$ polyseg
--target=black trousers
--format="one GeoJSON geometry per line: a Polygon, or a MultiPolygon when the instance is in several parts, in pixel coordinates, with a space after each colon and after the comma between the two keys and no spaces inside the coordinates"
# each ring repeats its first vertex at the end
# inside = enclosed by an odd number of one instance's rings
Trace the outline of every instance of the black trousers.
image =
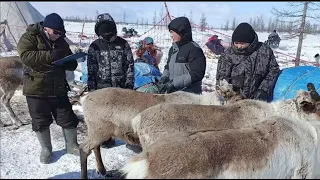
{"type": "Polygon", "coordinates": [[[69,129],[76,128],[79,122],[79,120],[72,110],[72,106],[67,96],[61,97],[35,97],[27,96],[26,98],[29,110],[30,115],[32,119],[32,130],[37,132],[41,132],[48,129],[53,121],[52,115],[56,121],[57,125],[61,126],[63,128],[69,129]]]}

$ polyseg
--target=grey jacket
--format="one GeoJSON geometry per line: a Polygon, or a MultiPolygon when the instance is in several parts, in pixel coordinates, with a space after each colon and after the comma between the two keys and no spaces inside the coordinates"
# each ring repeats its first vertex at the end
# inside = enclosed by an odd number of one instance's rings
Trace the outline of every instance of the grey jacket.
{"type": "Polygon", "coordinates": [[[192,36],[191,27],[190,23],[188,19],[184,17],[173,19],[169,25],[169,29],[172,28],[179,32],[182,36],[182,40],[177,43],[173,43],[173,45],[169,51],[167,64],[163,73],[163,76],[169,77],[170,80],[173,80],[173,84],[176,91],[178,90],[200,94],[203,92],[201,87],[206,68],[206,58],[200,46],[192,40],[192,36]]]}

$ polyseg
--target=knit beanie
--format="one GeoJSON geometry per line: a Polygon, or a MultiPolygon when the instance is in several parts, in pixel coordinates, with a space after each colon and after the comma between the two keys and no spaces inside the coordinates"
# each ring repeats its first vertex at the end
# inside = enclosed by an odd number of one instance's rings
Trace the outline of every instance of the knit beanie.
{"type": "Polygon", "coordinates": [[[63,33],[65,33],[66,32],[64,27],[64,23],[62,19],[59,15],[55,13],[50,13],[52,14],[47,15],[44,20],[43,23],[43,27],[47,27],[52,29],[57,30],[63,33]]]}
{"type": "Polygon", "coordinates": [[[255,34],[256,34],[251,25],[247,23],[242,23],[237,26],[232,35],[232,42],[240,42],[251,43],[253,42],[255,38],[255,34]]]}

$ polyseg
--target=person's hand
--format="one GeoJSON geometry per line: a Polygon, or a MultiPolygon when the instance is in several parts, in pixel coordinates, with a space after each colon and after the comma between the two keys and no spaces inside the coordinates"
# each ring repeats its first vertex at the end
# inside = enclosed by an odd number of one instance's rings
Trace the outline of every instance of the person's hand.
{"type": "Polygon", "coordinates": [[[171,80],[167,77],[165,75],[163,78],[162,76],[158,83],[158,84],[162,84],[161,85],[166,83],[171,80]]]}
{"type": "Polygon", "coordinates": [[[174,89],[173,80],[167,82],[163,84],[158,85],[161,87],[159,87],[160,91],[161,94],[168,93],[169,93],[173,92],[175,88],[174,89]]]}
{"type": "Polygon", "coordinates": [[[268,95],[265,91],[261,90],[257,90],[253,95],[253,99],[258,100],[267,101],[268,95]]]}
{"type": "Polygon", "coordinates": [[[52,52],[52,60],[53,62],[63,58],[67,56],[68,51],[64,49],[53,49],[52,52]]]}

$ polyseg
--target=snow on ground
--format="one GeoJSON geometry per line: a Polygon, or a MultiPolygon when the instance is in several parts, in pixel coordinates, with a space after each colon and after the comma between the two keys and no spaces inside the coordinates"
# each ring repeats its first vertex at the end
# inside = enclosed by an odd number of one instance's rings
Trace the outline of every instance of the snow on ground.
{"type": "MultiPolygon", "coordinates": [[[[25,178],[29,179],[34,178],[48,178],[63,179],[80,178],[80,158],[73,155],[65,154],[64,148],[64,142],[61,128],[54,123],[51,126],[51,133],[53,149],[53,163],[47,165],[39,163],[40,146],[35,134],[32,130],[30,124],[22,127],[17,130],[13,130],[9,127],[1,128],[0,135],[0,178],[25,178]]],[[[116,147],[109,149],[102,149],[101,151],[104,164],[109,174],[109,178],[115,178],[119,177],[116,171],[125,163],[125,161],[135,153],[125,147],[125,143],[117,140],[116,147]]],[[[156,45],[160,47],[164,54],[161,64],[159,69],[163,70],[169,49],[171,45],[170,37],[166,27],[157,27],[147,34],[139,38],[136,37],[127,39],[133,50],[135,52],[137,42],[147,36],[153,37],[156,45]]],[[[302,55],[301,58],[310,62],[314,62],[313,56],[320,51],[320,35],[307,35],[303,43],[302,55]]],[[[20,90],[16,91],[11,103],[14,111],[20,119],[26,122],[31,120],[29,114],[25,98],[20,90]]],[[[217,65],[217,58],[207,59],[207,68],[203,84],[204,88],[209,89],[213,89],[215,82],[215,77],[217,65]]],[[[82,28],[83,23],[65,22],[65,26],[67,31],[67,37],[74,42],[78,43],[80,39],[78,36],[82,28]]],[[[274,50],[290,55],[295,56],[298,39],[287,40],[283,37],[279,48],[274,50]]],[[[93,41],[94,33],[94,23],[87,23],[84,27],[84,34],[89,38],[82,41],[81,45],[87,48],[89,44],[93,41]]],[[[214,32],[205,31],[204,33],[194,29],[193,34],[194,40],[203,48],[206,41],[214,32]]],[[[103,178],[95,173],[95,159],[93,153],[89,156],[88,163],[89,178],[103,178]]],[[[280,54],[276,54],[277,59],[281,68],[294,66],[294,63],[288,63],[291,59],[280,54]]],[[[133,25],[118,25],[118,34],[121,35],[122,27],[133,28],[142,34],[152,27],[144,27],[133,25]]],[[[78,142],[81,143],[85,137],[86,127],[84,123],[80,122],[78,129],[78,142]]],[[[1,108],[0,113],[2,121],[7,124],[11,123],[7,113],[1,108]]],[[[73,109],[81,120],[82,118],[82,107],[74,104],[73,109]]],[[[268,33],[257,33],[261,42],[267,40],[268,33]]],[[[7,53],[1,52],[0,56],[8,56],[17,55],[16,51],[7,53]]],[[[79,80],[81,73],[81,63],[79,63],[78,72],[76,72],[76,79],[79,80]]],[[[215,30],[224,34],[231,35],[233,31],[227,31],[215,30]]],[[[227,40],[229,39],[218,34],[220,38],[227,40]]],[[[280,33],[280,37],[287,36],[280,33]]]]}

